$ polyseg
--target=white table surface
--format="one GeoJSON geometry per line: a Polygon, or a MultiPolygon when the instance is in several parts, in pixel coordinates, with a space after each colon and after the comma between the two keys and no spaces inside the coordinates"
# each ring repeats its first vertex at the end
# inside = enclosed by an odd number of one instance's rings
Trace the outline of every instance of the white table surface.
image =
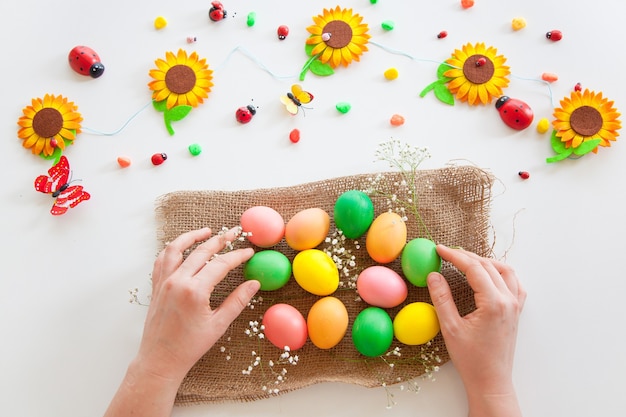
{"type": "MultiPolygon", "coordinates": [[[[538,0],[516,1],[478,0],[472,9],[463,10],[457,0],[422,2],[348,0],[338,3],[240,0],[223,2],[231,17],[217,24],[207,20],[209,1],[6,1],[0,4],[2,52],[1,149],[3,184],[0,188],[3,271],[0,276],[0,415],[9,416],[95,416],[103,413],[138,346],[146,309],[128,302],[128,289],[138,287],[144,296],[156,250],[155,198],[172,190],[248,189],[290,185],[343,175],[384,170],[388,166],[373,160],[377,144],[392,137],[430,149],[432,156],[422,167],[435,169],[458,158],[489,170],[497,177],[491,214],[496,252],[515,267],[529,294],[520,327],[514,379],[525,416],[624,416],[623,382],[626,369],[622,296],[626,288],[623,272],[625,146],[619,138],[613,147],[582,158],[549,165],[544,159],[553,155],[547,134],[538,134],[534,126],[541,116],[552,120],[552,110],[577,82],[613,100],[619,111],[626,108],[624,3],[618,0],[538,0]],[[59,218],[48,214],[52,199],[34,190],[32,181],[51,166],[21,147],[16,122],[30,101],[47,93],[60,94],[74,101],[83,117],[83,132],[66,152],[74,173],[93,197],[59,218]],[[435,78],[436,65],[465,43],[486,42],[507,57],[512,73],[507,95],[523,99],[535,110],[535,124],[520,133],[503,125],[493,105],[472,107],[458,101],[453,108],[438,102],[431,93],[423,100],[417,94],[435,78]],[[306,60],[303,48],[312,16],[336,5],[353,8],[369,25],[373,43],[359,61],[326,79],[309,74],[302,85],[316,96],[305,116],[290,117],[281,107],[279,96],[286,93],[306,60]],[[161,115],[150,107],[140,111],[150,100],[148,72],[156,59],[180,48],[200,53],[214,70],[214,87],[206,102],[174,126],[175,136],[167,135],[161,115]],[[98,51],[107,69],[102,77],[96,80],[74,74],[65,61],[71,48],[82,43],[98,51]],[[260,108],[247,126],[235,122],[234,110],[251,102],[260,108]],[[160,167],[151,166],[150,155],[165,151],[170,158],[160,167]],[[277,41],[275,28],[286,23],[292,31],[285,41],[277,41]],[[546,31],[562,29],[564,39],[556,44],[545,39],[546,31]],[[537,80],[544,71],[558,74],[559,80],[550,86],[537,80]],[[343,116],[333,108],[338,101],[350,101],[353,110],[343,116]],[[515,33],[510,27],[513,17],[525,17],[527,27],[515,33]],[[407,118],[404,126],[392,127],[387,120],[396,112],[407,118]],[[107,137],[86,131],[114,132],[138,111],[137,116],[119,133],[107,137]],[[129,155],[134,163],[127,170],[117,167],[117,156],[129,155]],[[152,21],[161,14],[169,21],[166,29],[155,31],[152,21]],[[203,154],[192,158],[186,148],[195,141],[203,146],[203,154]],[[302,140],[294,146],[287,137],[292,128],[301,129],[302,140]],[[391,66],[399,70],[398,80],[386,81],[382,73],[391,66]],[[387,19],[395,22],[395,29],[385,33],[380,24],[387,19]],[[256,25],[247,28],[246,15],[256,11],[256,25]],[[520,170],[530,171],[531,179],[523,181],[517,175],[520,170]],[[197,36],[197,44],[187,45],[186,36],[197,36]],[[435,37],[442,29],[450,33],[444,40],[435,37]]],[[[259,402],[175,408],[174,416],[418,416],[463,416],[467,412],[463,389],[452,363],[443,366],[434,382],[421,382],[421,393],[395,392],[397,404],[388,411],[385,390],[327,383],[259,402]]]]}

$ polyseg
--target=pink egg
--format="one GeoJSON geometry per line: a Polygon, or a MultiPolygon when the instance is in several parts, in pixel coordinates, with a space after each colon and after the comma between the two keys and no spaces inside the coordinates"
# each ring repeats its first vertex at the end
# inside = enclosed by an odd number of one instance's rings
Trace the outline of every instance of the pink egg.
{"type": "Polygon", "coordinates": [[[370,305],[385,308],[391,308],[399,305],[406,300],[408,294],[408,290],[406,282],[400,275],[390,268],[383,266],[376,265],[367,268],[360,273],[357,279],[357,290],[361,298],[370,305]]]}
{"type": "Polygon", "coordinates": [[[246,210],[241,216],[240,223],[243,231],[251,234],[246,238],[253,244],[263,248],[267,248],[275,245],[281,241],[284,236],[285,230],[285,223],[282,215],[272,208],[264,206],[255,206],[246,210]]]}
{"type": "Polygon", "coordinates": [[[288,347],[291,351],[299,349],[306,343],[308,335],[307,324],[303,315],[294,307],[288,304],[280,303],[269,307],[263,316],[262,322],[266,339],[270,341],[273,345],[281,349],[288,347]]]}

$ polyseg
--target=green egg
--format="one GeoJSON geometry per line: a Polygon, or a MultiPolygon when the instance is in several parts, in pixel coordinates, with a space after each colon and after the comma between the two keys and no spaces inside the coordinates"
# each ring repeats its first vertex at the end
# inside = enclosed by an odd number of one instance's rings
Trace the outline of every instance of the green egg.
{"type": "Polygon", "coordinates": [[[431,240],[423,238],[416,238],[408,242],[403,249],[401,256],[401,265],[404,276],[414,285],[420,287],[427,287],[427,275],[432,272],[439,272],[441,267],[441,259],[436,250],[436,244],[431,240]]]}
{"type": "Polygon", "coordinates": [[[272,291],[281,288],[286,285],[290,278],[292,273],[292,268],[289,260],[283,253],[273,250],[264,250],[255,253],[245,264],[243,270],[243,275],[246,280],[258,280],[261,284],[260,289],[264,291],[272,291]]]}
{"type": "Polygon", "coordinates": [[[372,201],[366,193],[358,190],[349,190],[340,195],[336,201],[334,207],[334,220],[337,228],[341,230],[346,237],[352,239],[356,239],[362,236],[368,230],[374,219],[374,207],[372,201]]]}
{"type": "Polygon", "coordinates": [[[379,356],[385,353],[390,347],[394,336],[393,327],[393,323],[388,313],[380,307],[367,307],[359,313],[355,319],[352,329],[352,336],[353,342],[357,350],[364,356],[373,357],[379,356]]]}

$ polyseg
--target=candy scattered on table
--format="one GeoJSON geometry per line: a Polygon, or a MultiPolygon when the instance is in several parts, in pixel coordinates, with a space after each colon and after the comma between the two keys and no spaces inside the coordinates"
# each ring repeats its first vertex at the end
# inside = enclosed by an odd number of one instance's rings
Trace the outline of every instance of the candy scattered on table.
{"type": "Polygon", "coordinates": [[[549,129],[550,124],[547,118],[541,118],[538,123],[537,126],[537,131],[542,134],[547,132],[549,129]]]}
{"type": "Polygon", "coordinates": [[[154,21],[154,27],[158,30],[160,30],[166,27],[167,25],[167,21],[164,17],[160,16],[158,16],[154,21]]]}
{"type": "Polygon", "coordinates": [[[384,77],[388,80],[394,80],[398,77],[399,73],[397,69],[395,67],[391,67],[384,72],[384,77]]]}
{"type": "Polygon", "coordinates": [[[552,73],[544,72],[546,73],[543,73],[541,78],[545,81],[550,83],[554,82],[558,80],[558,76],[556,74],[552,73]]]}
{"type": "Polygon", "coordinates": [[[249,14],[248,12],[246,23],[248,27],[251,27],[255,25],[256,21],[256,12],[250,12],[249,14]]]}
{"type": "Polygon", "coordinates": [[[394,126],[400,126],[404,124],[405,123],[405,119],[402,115],[396,114],[394,114],[390,119],[390,124],[394,126]]]}
{"type": "Polygon", "coordinates": [[[131,160],[129,157],[125,156],[119,156],[117,159],[117,161],[118,165],[122,168],[126,168],[130,166],[132,161],[131,160]]]}
{"type": "Polygon", "coordinates": [[[512,20],[511,25],[513,30],[516,31],[520,30],[526,27],[527,24],[525,19],[522,17],[517,17],[512,20]]]}
{"type": "Polygon", "coordinates": [[[337,111],[343,114],[344,114],[348,113],[351,109],[351,104],[347,102],[338,102],[335,107],[337,111]]]}
{"type": "Polygon", "coordinates": [[[195,143],[188,146],[188,150],[192,156],[197,156],[201,154],[202,150],[201,144],[195,143]]]}
{"type": "Polygon", "coordinates": [[[473,5],[474,7],[474,0],[461,0],[461,5],[464,9],[471,8],[473,5]]]}
{"type": "Polygon", "coordinates": [[[300,139],[300,133],[299,129],[295,128],[290,132],[289,137],[290,141],[293,143],[298,143],[300,139]]]}
{"type": "Polygon", "coordinates": [[[383,21],[381,24],[382,29],[386,31],[390,31],[394,29],[395,28],[395,24],[394,22],[390,20],[385,20],[387,21],[383,21]]]}

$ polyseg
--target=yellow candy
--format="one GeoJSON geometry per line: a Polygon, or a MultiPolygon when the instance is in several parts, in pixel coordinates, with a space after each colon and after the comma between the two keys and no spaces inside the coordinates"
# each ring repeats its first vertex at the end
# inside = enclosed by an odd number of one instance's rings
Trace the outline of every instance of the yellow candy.
{"type": "Polygon", "coordinates": [[[517,31],[526,27],[526,20],[522,17],[517,17],[512,20],[512,26],[513,30],[517,31]]]}
{"type": "Polygon", "coordinates": [[[385,78],[388,80],[393,80],[397,78],[398,76],[398,70],[395,68],[388,68],[384,73],[385,78]]]}
{"type": "Polygon", "coordinates": [[[163,29],[167,24],[167,22],[165,18],[161,16],[160,16],[156,18],[154,22],[154,27],[158,30],[163,29]]]}
{"type": "Polygon", "coordinates": [[[549,122],[547,118],[543,118],[541,119],[540,119],[537,125],[537,131],[542,134],[547,132],[549,128],[549,122]]]}

